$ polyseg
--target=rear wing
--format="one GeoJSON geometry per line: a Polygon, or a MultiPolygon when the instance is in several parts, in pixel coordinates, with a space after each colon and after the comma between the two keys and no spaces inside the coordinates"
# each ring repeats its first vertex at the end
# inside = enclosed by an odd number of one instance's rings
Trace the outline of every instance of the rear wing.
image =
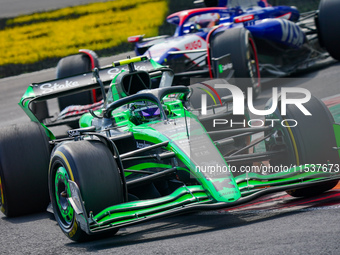
{"type": "MultiPolygon", "coordinates": [[[[34,101],[42,101],[84,91],[93,89],[100,88],[99,85],[93,75],[93,72],[90,72],[81,74],[60,79],[57,79],[46,81],[39,83],[32,83],[28,88],[26,92],[21,99],[19,105],[25,107],[29,104],[34,101]]],[[[109,66],[99,69],[99,75],[101,79],[105,86],[109,86],[114,77],[118,74],[123,71],[123,70],[127,72],[128,68],[125,64],[126,59],[121,61],[118,61],[109,66]]],[[[138,70],[150,71],[158,69],[162,66],[152,60],[150,60],[145,56],[128,59],[129,62],[135,62],[135,69],[138,70]]]]}
{"type": "MultiPolygon", "coordinates": [[[[18,105],[22,108],[32,121],[40,123],[45,129],[48,136],[52,139],[55,138],[45,125],[50,126],[69,124],[70,121],[59,122],[55,122],[52,124],[46,123],[46,118],[51,118],[48,114],[48,109],[46,101],[52,99],[89,90],[101,88],[92,72],[88,72],[82,74],[71,76],[65,78],[46,81],[39,83],[34,83],[30,84],[18,105]],[[44,114],[40,115],[42,111],[44,114]]],[[[128,71],[129,69],[127,65],[129,63],[134,63],[135,69],[150,72],[155,71],[163,67],[156,62],[146,56],[142,56],[129,59],[118,61],[109,66],[98,69],[99,76],[105,87],[110,86],[111,82],[117,75],[123,71],[128,71]]],[[[74,122],[78,120],[70,120],[74,122]]]]}

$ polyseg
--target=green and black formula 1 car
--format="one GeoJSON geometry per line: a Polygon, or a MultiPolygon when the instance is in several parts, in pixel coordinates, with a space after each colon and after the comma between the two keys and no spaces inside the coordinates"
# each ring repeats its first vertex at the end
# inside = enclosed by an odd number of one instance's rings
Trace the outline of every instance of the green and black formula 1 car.
{"type": "Polygon", "coordinates": [[[66,78],[30,85],[19,104],[33,121],[28,124],[0,128],[0,142],[1,212],[10,217],[44,210],[51,203],[55,217],[63,233],[75,241],[84,241],[102,233],[115,233],[122,227],[184,212],[225,208],[248,202],[260,196],[273,192],[285,191],[294,196],[310,196],[324,192],[334,187],[340,178],[339,171],[340,126],[335,124],[327,108],[317,99],[313,97],[303,105],[312,115],[306,115],[293,105],[287,105],[285,116],[279,107],[265,118],[272,121],[252,128],[249,114],[233,115],[232,98],[227,82],[223,80],[212,80],[188,86],[171,86],[173,74],[170,69],[158,65],[142,56],[114,63],[114,66],[66,78]],[[85,108],[89,111],[79,118],[80,128],[69,130],[67,136],[56,138],[48,127],[67,123],[67,118],[75,118],[76,113],[83,113],[84,108],[69,112],[68,116],[51,121],[41,112],[46,111],[44,101],[86,90],[99,89],[103,90],[103,106],[85,108]],[[205,97],[206,93],[217,95],[220,103],[216,104],[212,98],[205,97]],[[235,121],[239,126],[217,125],[222,119],[224,123],[235,121]],[[293,118],[299,125],[288,125],[293,118]],[[255,140],[254,134],[264,133],[255,140]],[[257,147],[263,143],[262,149],[257,147]]]}

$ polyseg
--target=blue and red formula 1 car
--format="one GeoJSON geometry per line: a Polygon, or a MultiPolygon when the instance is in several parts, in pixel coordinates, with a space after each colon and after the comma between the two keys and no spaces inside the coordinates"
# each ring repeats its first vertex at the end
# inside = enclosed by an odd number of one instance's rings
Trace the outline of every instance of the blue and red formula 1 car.
{"type": "MultiPolygon", "coordinates": [[[[151,38],[145,38],[141,35],[128,37],[129,42],[135,43],[136,56],[146,55],[159,64],[170,67],[175,73],[174,84],[187,85],[195,83],[197,79],[190,82],[191,77],[214,78],[223,78],[245,91],[247,87],[252,87],[254,99],[260,92],[261,87],[260,77],[278,77],[288,75],[296,71],[307,68],[330,56],[340,61],[340,34],[334,31],[340,31],[340,22],[337,22],[337,17],[340,12],[340,2],[336,0],[321,0],[319,10],[300,14],[296,7],[280,6],[270,6],[266,1],[248,0],[218,0],[204,0],[206,6],[218,6],[181,11],[168,16],[167,21],[177,27],[172,36],[159,36],[151,38]],[[238,79],[229,79],[231,76],[238,79]]],[[[81,50],[80,54],[64,57],[57,65],[57,79],[85,72],[89,72],[95,67],[99,67],[99,62],[95,53],[88,50],[81,50]]],[[[81,94],[58,98],[59,107],[61,111],[69,105],[85,105],[95,103],[100,100],[97,93],[85,92],[81,94]]]]}
{"type": "Polygon", "coordinates": [[[225,6],[223,7],[211,7],[180,11],[167,17],[167,22],[177,26],[173,36],[160,36],[152,38],[143,38],[143,36],[133,36],[128,38],[129,42],[135,43],[135,50],[137,55],[147,55],[160,64],[169,66],[175,71],[177,78],[186,78],[194,76],[198,76],[219,78],[228,76],[231,72],[224,72],[232,67],[235,78],[249,78],[237,85],[244,90],[248,87],[253,87],[255,96],[261,91],[259,76],[284,76],[301,69],[311,66],[318,60],[328,57],[328,53],[335,59],[340,60],[340,52],[339,48],[340,42],[340,23],[337,18],[340,11],[340,2],[335,0],[322,0],[318,10],[300,14],[296,7],[280,6],[270,6],[267,1],[249,0],[221,0],[219,1],[204,1],[207,6],[225,6]]]}

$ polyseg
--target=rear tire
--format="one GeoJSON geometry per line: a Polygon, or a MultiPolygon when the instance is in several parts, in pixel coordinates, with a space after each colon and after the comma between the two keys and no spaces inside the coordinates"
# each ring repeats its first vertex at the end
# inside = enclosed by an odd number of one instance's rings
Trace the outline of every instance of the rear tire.
{"type": "MultiPolygon", "coordinates": [[[[67,195],[71,195],[67,180],[71,180],[76,182],[80,190],[84,202],[87,213],[93,212],[93,216],[112,205],[123,203],[123,191],[122,184],[115,159],[109,149],[102,143],[98,141],[79,141],[65,143],[56,149],[51,160],[51,166],[49,172],[49,188],[54,214],[59,225],[64,234],[72,240],[80,242],[89,240],[95,238],[95,236],[89,236],[79,227],[75,217],[75,213],[66,198],[61,195],[62,191],[66,191],[67,195]]],[[[109,231],[113,236],[118,230],[118,228],[109,231]]]]}
{"type": "MultiPolygon", "coordinates": [[[[78,55],[73,55],[63,58],[58,62],[57,69],[57,79],[64,78],[82,73],[91,72],[92,68],[91,67],[91,60],[87,55],[83,54],[76,54],[78,55]]],[[[75,94],[58,98],[58,103],[60,111],[66,107],[72,105],[85,105],[93,103],[92,92],[90,91],[86,91],[79,93],[75,94]]],[[[98,60],[94,59],[95,61],[95,65],[98,66],[98,60]]]]}
{"type": "MultiPolygon", "coordinates": [[[[318,99],[312,96],[311,100],[304,105],[313,116],[306,116],[294,105],[287,105],[287,113],[285,119],[293,119],[298,121],[298,126],[290,128],[291,132],[290,137],[292,144],[296,143],[296,149],[292,148],[294,156],[286,158],[295,158],[295,162],[284,162],[285,165],[296,164],[296,165],[311,164],[327,164],[329,162],[333,164],[339,164],[339,156],[337,151],[332,148],[336,146],[336,142],[333,127],[334,120],[331,114],[325,105],[318,99]]],[[[305,197],[317,195],[333,188],[339,181],[330,181],[310,187],[286,191],[288,194],[295,197],[305,197]]]]}
{"type": "Polygon", "coordinates": [[[335,59],[340,61],[340,51],[339,47],[340,43],[340,22],[338,22],[338,18],[340,11],[340,2],[337,0],[321,0],[319,7],[318,21],[319,23],[319,34],[321,41],[331,56],[335,59]]]}
{"type": "Polygon", "coordinates": [[[48,187],[48,170],[50,150],[48,139],[43,128],[38,123],[33,122],[25,124],[0,128],[0,197],[0,209],[6,216],[11,217],[44,211],[47,207],[49,202],[48,187]]]}
{"type": "Polygon", "coordinates": [[[235,28],[227,30],[221,33],[216,34],[211,40],[211,54],[212,58],[217,58],[229,54],[231,55],[231,63],[232,61],[234,72],[235,70],[234,77],[236,78],[235,85],[239,87],[243,91],[247,91],[247,87],[251,87],[253,91],[253,98],[255,98],[260,94],[261,90],[260,78],[259,65],[257,54],[256,46],[250,32],[246,29],[242,27],[243,28],[235,28]]]}

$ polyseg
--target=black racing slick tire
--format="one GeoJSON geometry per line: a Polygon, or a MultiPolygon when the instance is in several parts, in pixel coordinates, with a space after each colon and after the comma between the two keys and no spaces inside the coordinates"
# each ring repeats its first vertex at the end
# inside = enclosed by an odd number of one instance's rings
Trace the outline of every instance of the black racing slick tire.
{"type": "MultiPolygon", "coordinates": [[[[323,103],[322,101],[312,96],[309,102],[304,104],[305,108],[313,115],[309,116],[305,116],[295,105],[287,105],[287,113],[285,117],[287,121],[291,119],[298,121],[298,125],[294,127],[290,127],[289,137],[292,142],[295,162],[285,162],[298,165],[311,164],[316,164],[327,165],[328,163],[335,164],[339,164],[340,162],[338,152],[332,148],[336,146],[336,142],[333,127],[334,120],[328,109],[323,103]]],[[[295,197],[305,197],[317,195],[333,188],[339,181],[330,181],[320,184],[305,188],[286,191],[288,194],[295,197]]]]}
{"type": "Polygon", "coordinates": [[[42,211],[46,210],[49,202],[48,187],[48,170],[50,151],[49,141],[43,128],[37,123],[32,122],[25,124],[8,126],[0,128],[0,209],[7,217],[13,217],[42,211]]]}
{"type": "MultiPolygon", "coordinates": [[[[56,219],[63,233],[72,240],[79,242],[91,240],[94,236],[87,235],[78,224],[75,217],[75,211],[67,199],[71,196],[70,187],[68,183],[69,180],[73,181],[78,185],[87,213],[92,212],[94,216],[103,210],[110,206],[123,203],[123,189],[121,179],[115,159],[109,149],[102,143],[98,141],[84,141],[67,142],[57,147],[52,156],[49,173],[49,190],[54,213],[56,219]]],[[[119,228],[109,230],[109,234],[115,234],[119,228]]]]}
{"type": "Polygon", "coordinates": [[[255,42],[254,41],[249,30],[242,27],[238,28],[229,29],[215,35],[211,40],[210,46],[211,50],[211,54],[212,58],[218,58],[225,55],[230,54],[231,56],[231,61],[234,69],[235,85],[239,87],[243,91],[247,91],[247,87],[251,87],[253,92],[253,98],[255,98],[260,94],[261,90],[259,64],[255,42]]]}
{"type": "MultiPolygon", "coordinates": [[[[87,55],[83,54],[77,54],[75,55],[71,55],[61,59],[58,63],[57,68],[57,79],[64,78],[75,75],[92,71],[92,64],[90,59],[87,55]]],[[[75,94],[58,98],[58,103],[60,111],[66,107],[72,105],[85,105],[93,103],[93,95],[91,91],[86,91],[79,93],[75,94]]],[[[99,67],[98,60],[94,58],[95,65],[99,67]]]]}
{"type": "Polygon", "coordinates": [[[331,56],[335,59],[340,61],[340,47],[339,49],[340,41],[340,23],[338,19],[340,11],[340,0],[321,0],[319,7],[318,21],[319,29],[319,34],[322,43],[331,56]]]}

